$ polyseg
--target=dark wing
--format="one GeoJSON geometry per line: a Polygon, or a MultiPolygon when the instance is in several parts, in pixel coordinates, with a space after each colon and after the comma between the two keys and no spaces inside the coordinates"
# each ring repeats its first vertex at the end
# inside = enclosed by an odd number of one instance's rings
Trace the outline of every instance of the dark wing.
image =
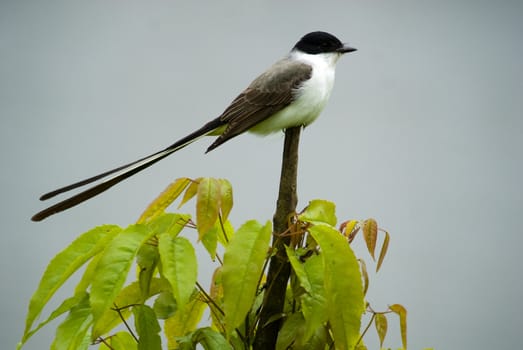
{"type": "Polygon", "coordinates": [[[312,71],[312,67],[306,64],[298,62],[290,62],[287,60],[281,60],[274,64],[269,70],[258,77],[237,97],[233,101],[222,114],[217,118],[227,125],[226,129],[222,133],[207,150],[208,152],[234,137],[248,130],[255,125],[270,117],[290,104],[293,100],[294,96],[294,92],[303,82],[311,77],[312,71]]]}

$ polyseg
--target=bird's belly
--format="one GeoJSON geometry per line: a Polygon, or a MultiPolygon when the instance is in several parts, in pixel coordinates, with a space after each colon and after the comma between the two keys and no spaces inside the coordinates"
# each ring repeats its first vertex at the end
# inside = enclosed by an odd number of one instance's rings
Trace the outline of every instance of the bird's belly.
{"type": "Polygon", "coordinates": [[[324,79],[319,79],[314,77],[297,91],[297,97],[295,101],[288,106],[276,113],[272,116],[252,127],[249,131],[256,134],[264,135],[280,131],[291,127],[302,126],[306,126],[310,124],[317,118],[324,108],[329,98],[335,77],[324,79]]]}

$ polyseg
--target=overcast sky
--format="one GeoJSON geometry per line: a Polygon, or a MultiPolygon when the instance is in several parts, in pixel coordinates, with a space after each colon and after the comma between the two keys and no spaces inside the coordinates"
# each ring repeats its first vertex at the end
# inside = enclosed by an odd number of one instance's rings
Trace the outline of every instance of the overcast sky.
{"type": "MultiPolygon", "coordinates": [[[[521,347],[523,280],[521,270],[523,195],[522,185],[523,115],[523,1],[291,1],[211,1],[207,2],[155,1],[1,1],[0,5],[0,97],[1,201],[2,243],[0,247],[1,297],[0,344],[12,348],[22,334],[27,305],[49,260],[80,233],[102,223],[130,224],[151,199],[175,178],[207,176],[228,178],[234,186],[235,202],[232,219],[236,228],[248,219],[271,220],[276,201],[283,136],[263,138],[242,135],[205,156],[204,151],[213,140],[206,138],[86,204],[36,224],[28,219],[45,205],[36,199],[44,192],[135,159],[162,148],[220,114],[227,104],[259,73],[286,53],[304,33],[325,29],[359,49],[338,61],[336,87],[322,116],[302,133],[299,174],[299,208],[315,197],[335,201],[339,220],[373,217],[392,235],[389,253],[379,274],[372,277],[368,298],[376,310],[385,309],[388,304],[401,303],[408,308],[409,345],[411,349],[515,349],[521,347]]],[[[26,349],[48,349],[56,323],[31,340],[26,349]]],[[[201,282],[207,285],[213,265],[201,258],[201,282]]],[[[400,346],[396,322],[390,320],[392,335],[386,345],[395,348],[400,346]]],[[[355,244],[356,254],[373,266],[361,244],[355,244]]],[[[375,334],[366,338],[370,349],[377,349],[375,334]]],[[[73,288],[68,285],[60,297],[67,297],[73,288]]]]}

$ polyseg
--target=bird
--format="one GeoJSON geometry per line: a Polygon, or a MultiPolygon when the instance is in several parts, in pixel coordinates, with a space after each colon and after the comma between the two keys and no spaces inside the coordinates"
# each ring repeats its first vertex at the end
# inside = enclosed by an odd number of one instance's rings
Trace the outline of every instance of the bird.
{"type": "Polygon", "coordinates": [[[286,56],[276,62],[251,82],[246,89],[241,92],[219,116],[167,147],[152,154],[116,168],[60,188],[42,195],[39,199],[44,201],[61,194],[98,181],[96,185],[57,203],[35,214],[30,220],[39,221],[75,206],[99,194],[199,139],[205,136],[218,136],[205,152],[209,152],[233,138],[245,132],[263,135],[279,132],[288,128],[308,126],[320,115],[330,97],[335,78],[335,69],[338,59],[344,54],[356,51],[356,49],[341,42],[335,35],[322,31],[315,31],[306,34],[298,41],[286,56]]]}

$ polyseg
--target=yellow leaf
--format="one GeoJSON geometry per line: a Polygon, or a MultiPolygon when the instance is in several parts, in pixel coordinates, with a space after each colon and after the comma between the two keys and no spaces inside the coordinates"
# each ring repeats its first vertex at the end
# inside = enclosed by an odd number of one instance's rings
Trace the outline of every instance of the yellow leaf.
{"type": "Polygon", "coordinates": [[[375,260],[375,256],[374,254],[376,245],[377,237],[377,223],[375,219],[370,218],[370,219],[365,220],[364,224],[363,225],[363,233],[367,248],[373,260],[375,260]]]}
{"type": "Polygon", "coordinates": [[[196,208],[197,230],[199,234],[199,239],[201,240],[204,234],[213,227],[218,218],[219,210],[219,201],[220,197],[219,188],[220,186],[218,180],[211,178],[203,178],[200,182],[198,187],[196,208]]]}
{"type": "Polygon", "coordinates": [[[407,319],[406,321],[407,315],[407,310],[400,304],[394,304],[389,306],[389,309],[395,313],[399,315],[400,321],[400,329],[403,347],[406,350],[407,348],[407,319]]]}
{"type": "Polygon", "coordinates": [[[359,262],[361,266],[361,272],[363,279],[363,294],[366,295],[368,289],[369,283],[369,277],[367,271],[366,265],[363,259],[358,259],[359,262]]]}
{"type": "Polygon", "coordinates": [[[340,227],[339,231],[343,233],[343,235],[349,239],[350,243],[354,238],[356,234],[359,230],[359,225],[357,228],[358,221],[356,220],[350,220],[343,222],[340,226],[340,227]]]}
{"type": "Polygon", "coordinates": [[[377,263],[376,270],[377,273],[383,263],[383,261],[388,249],[390,238],[389,234],[387,231],[383,231],[385,234],[385,236],[377,263]]]}
{"type": "Polygon", "coordinates": [[[380,340],[380,347],[382,347],[387,331],[388,324],[387,323],[387,319],[385,315],[381,313],[377,313],[374,320],[376,329],[380,340]]]}
{"type": "Polygon", "coordinates": [[[195,293],[189,302],[182,310],[178,310],[173,316],[165,320],[164,329],[167,340],[168,349],[179,349],[177,338],[185,335],[195,330],[201,320],[205,308],[207,304],[201,300],[205,299],[198,294],[195,293]]]}
{"type": "Polygon", "coordinates": [[[188,187],[187,187],[183,197],[178,207],[178,209],[182,207],[185,203],[194,197],[197,193],[199,184],[202,178],[198,178],[194,180],[191,180],[191,182],[188,187]]]}
{"type": "Polygon", "coordinates": [[[228,180],[224,179],[218,179],[220,186],[220,209],[222,216],[222,221],[226,221],[233,206],[233,193],[231,184],[228,180]]]}
{"type": "Polygon", "coordinates": [[[143,223],[155,217],[164,212],[164,211],[183,191],[189,184],[191,180],[187,178],[179,178],[169,185],[167,187],[157,198],[153,200],[142,214],[136,223],[143,223]]]}

